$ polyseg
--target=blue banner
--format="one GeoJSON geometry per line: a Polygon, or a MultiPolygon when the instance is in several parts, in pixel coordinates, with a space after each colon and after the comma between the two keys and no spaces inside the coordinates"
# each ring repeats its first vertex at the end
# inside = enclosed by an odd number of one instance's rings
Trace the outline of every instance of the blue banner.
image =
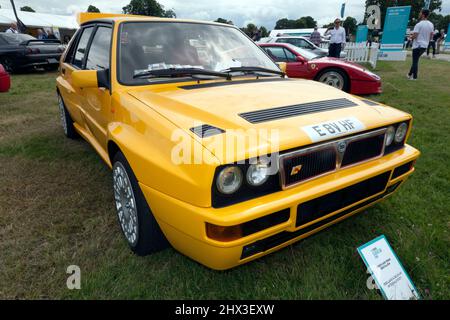
{"type": "Polygon", "coordinates": [[[383,32],[381,46],[381,51],[399,51],[403,50],[405,36],[411,10],[411,6],[404,6],[402,7],[389,7],[387,10],[383,32]]]}
{"type": "Polygon", "coordinates": [[[347,4],[343,3],[341,9],[341,18],[344,18],[345,14],[345,11],[346,5],[347,4]]]}
{"type": "Polygon", "coordinates": [[[444,46],[444,50],[450,50],[450,23],[448,26],[446,39],[445,40],[444,46]]]}
{"type": "Polygon", "coordinates": [[[359,25],[357,28],[356,38],[355,42],[358,43],[362,43],[367,41],[368,33],[368,26],[366,25],[359,25]]]}

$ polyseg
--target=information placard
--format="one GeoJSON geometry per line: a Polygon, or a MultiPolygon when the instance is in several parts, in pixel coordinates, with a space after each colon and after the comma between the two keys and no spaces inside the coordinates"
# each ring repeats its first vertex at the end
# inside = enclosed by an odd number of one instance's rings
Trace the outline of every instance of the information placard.
{"type": "Polygon", "coordinates": [[[406,271],[384,235],[383,235],[358,248],[358,252],[362,258],[372,276],[385,299],[390,300],[416,300],[420,299],[420,295],[406,271]]]}
{"type": "Polygon", "coordinates": [[[405,41],[406,31],[411,9],[411,6],[403,6],[399,7],[389,7],[387,10],[385,21],[380,49],[379,60],[397,60],[402,61],[406,60],[406,51],[403,49],[405,41]]]}
{"type": "Polygon", "coordinates": [[[450,50],[450,25],[449,23],[448,28],[447,34],[444,45],[444,50],[450,50]]]}
{"type": "Polygon", "coordinates": [[[366,25],[359,25],[357,28],[356,39],[356,43],[364,43],[367,41],[368,35],[368,26],[366,25]]]}

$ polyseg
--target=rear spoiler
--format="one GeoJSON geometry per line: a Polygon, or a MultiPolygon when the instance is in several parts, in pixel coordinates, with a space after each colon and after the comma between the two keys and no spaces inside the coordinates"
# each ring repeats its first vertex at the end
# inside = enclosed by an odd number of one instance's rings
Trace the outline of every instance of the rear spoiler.
{"type": "Polygon", "coordinates": [[[124,14],[104,13],[97,13],[79,12],[77,16],[77,22],[81,25],[89,21],[108,18],[121,17],[144,17],[148,18],[150,16],[143,16],[124,14]]]}
{"type": "Polygon", "coordinates": [[[43,40],[35,39],[31,39],[33,40],[28,40],[21,43],[21,45],[25,45],[26,46],[30,44],[31,43],[39,43],[37,42],[50,43],[61,44],[61,41],[57,39],[41,39],[43,40]]]}

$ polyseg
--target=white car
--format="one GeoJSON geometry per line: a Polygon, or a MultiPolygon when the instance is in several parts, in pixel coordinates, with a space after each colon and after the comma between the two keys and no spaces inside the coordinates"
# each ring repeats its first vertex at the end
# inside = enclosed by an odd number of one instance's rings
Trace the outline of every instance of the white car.
{"type": "MultiPolygon", "coordinates": [[[[328,56],[328,50],[319,47],[314,44],[308,39],[304,37],[300,36],[279,36],[281,37],[265,38],[261,39],[260,43],[287,43],[303,49],[311,51],[317,55],[321,57],[328,56]]],[[[348,56],[344,50],[341,53],[340,58],[344,59],[348,56]]]]}

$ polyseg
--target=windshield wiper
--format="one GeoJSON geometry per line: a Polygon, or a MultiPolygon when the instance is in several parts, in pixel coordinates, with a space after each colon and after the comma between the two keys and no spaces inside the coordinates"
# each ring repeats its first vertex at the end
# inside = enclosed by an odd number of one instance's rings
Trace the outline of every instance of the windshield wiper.
{"type": "Polygon", "coordinates": [[[244,66],[242,67],[232,67],[228,69],[224,70],[221,71],[224,72],[230,73],[235,72],[254,73],[267,73],[279,75],[284,78],[285,74],[285,73],[279,70],[276,70],[260,67],[244,66]]]}
{"type": "Polygon", "coordinates": [[[168,69],[150,70],[141,72],[134,75],[133,78],[135,79],[140,78],[138,79],[147,78],[159,78],[157,77],[172,78],[182,76],[204,75],[211,76],[222,77],[228,79],[226,80],[231,80],[231,75],[226,72],[219,72],[197,68],[170,68],[168,69]]]}

